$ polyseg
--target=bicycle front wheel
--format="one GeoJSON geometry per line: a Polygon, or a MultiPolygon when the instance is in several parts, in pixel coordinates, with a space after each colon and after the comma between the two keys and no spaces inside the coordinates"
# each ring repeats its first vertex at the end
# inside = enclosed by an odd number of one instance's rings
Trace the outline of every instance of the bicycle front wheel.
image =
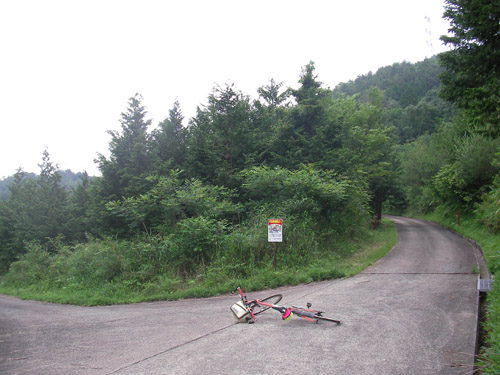
{"type": "MultiPolygon", "coordinates": [[[[269,306],[261,305],[255,302],[253,302],[250,307],[251,307],[254,315],[255,315],[262,313],[272,307],[269,306]]],[[[268,304],[276,304],[282,299],[282,295],[280,294],[276,294],[260,300],[258,301],[268,304]]]]}

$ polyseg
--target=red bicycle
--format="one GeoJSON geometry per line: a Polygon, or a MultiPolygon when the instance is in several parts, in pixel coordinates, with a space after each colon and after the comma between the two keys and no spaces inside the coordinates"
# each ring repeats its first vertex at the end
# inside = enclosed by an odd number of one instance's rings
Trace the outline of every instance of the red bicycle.
{"type": "Polygon", "coordinates": [[[340,320],[338,320],[323,316],[323,312],[318,310],[311,310],[311,303],[307,303],[307,308],[293,307],[288,307],[276,304],[282,299],[282,294],[277,294],[261,299],[248,299],[243,293],[240,287],[238,287],[235,292],[238,290],[241,300],[231,306],[231,310],[238,321],[243,322],[254,323],[256,320],[256,315],[268,310],[273,309],[281,313],[283,321],[291,319],[294,315],[312,322],[316,323],[320,320],[332,322],[340,325],[340,320]]]}

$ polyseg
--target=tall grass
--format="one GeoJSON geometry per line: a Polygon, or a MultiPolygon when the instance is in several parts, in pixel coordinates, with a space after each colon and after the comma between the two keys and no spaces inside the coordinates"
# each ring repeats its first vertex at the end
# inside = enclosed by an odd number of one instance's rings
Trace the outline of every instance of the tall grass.
{"type": "Polygon", "coordinates": [[[174,243],[170,237],[147,238],[133,241],[121,241],[113,239],[89,239],[86,243],[73,246],[58,244],[56,252],[50,253],[41,245],[34,243],[30,244],[25,255],[13,264],[0,285],[0,293],[15,295],[22,298],[83,305],[97,305],[211,296],[227,293],[239,286],[250,291],[324,280],[353,275],[374,262],[392,248],[396,241],[394,225],[390,222],[385,222],[375,231],[367,229],[359,232],[358,238],[350,239],[331,233],[314,231],[307,222],[290,219],[287,227],[290,232],[286,241],[277,245],[277,268],[273,268],[273,248],[267,241],[267,233],[254,222],[246,227],[226,232],[218,225],[208,225],[214,231],[202,232],[194,240],[200,244],[210,238],[211,251],[195,270],[179,267],[178,260],[179,248],[187,237],[174,243]]]}
{"type": "Polygon", "coordinates": [[[281,168],[258,167],[241,172],[242,185],[239,194],[232,190],[207,185],[197,180],[181,181],[177,173],[152,180],[155,184],[148,193],[118,201],[108,202],[106,206],[110,215],[118,220],[125,220],[130,230],[128,241],[111,238],[89,239],[73,246],[52,240],[49,247],[34,243],[28,245],[24,254],[12,265],[1,286],[3,291],[31,296],[42,295],[44,299],[86,304],[130,302],[141,300],[166,299],[211,295],[229,291],[236,285],[245,286],[247,290],[274,287],[280,285],[315,281],[350,274],[355,267],[345,265],[345,270],[338,265],[364,246],[371,246],[372,235],[369,229],[369,196],[363,181],[352,181],[331,171],[318,170],[312,165],[305,165],[294,171],[281,168]],[[277,246],[277,268],[273,268],[273,246],[267,242],[267,219],[271,217],[281,217],[284,223],[284,241],[277,246]]]}

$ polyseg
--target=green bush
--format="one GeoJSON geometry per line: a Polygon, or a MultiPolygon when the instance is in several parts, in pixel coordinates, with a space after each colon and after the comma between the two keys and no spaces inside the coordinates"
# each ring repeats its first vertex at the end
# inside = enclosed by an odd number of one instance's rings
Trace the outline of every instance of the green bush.
{"type": "Polygon", "coordinates": [[[181,220],[202,216],[213,219],[233,221],[242,208],[233,202],[235,194],[232,190],[222,187],[205,184],[196,179],[181,181],[179,177],[180,172],[172,170],[170,176],[154,177],[148,179],[155,184],[147,193],[119,201],[110,202],[106,204],[107,210],[113,215],[126,221],[133,232],[149,232],[154,231],[162,233],[170,233],[172,228],[181,220]]]}
{"type": "Polygon", "coordinates": [[[99,241],[88,241],[90,242],[75,245],[69,254],[65,252],[59,254],[58,258],[63,258],[61,261],[61,267],[66,263],[65,271],[69,279],[73,279],[78,284],[82,285],[95,286],[107,283],[120,274],[121,270],[121,263],[119,255],[113,251],[112,247],[109,242],[99,241]]]}
{"type": "Polygon", "coordinates": [[[443,204],[453,210],[463,207],[471,208],[473,203],[478,202],[483,194],[492,182],[493,177],[499,170],[499,165],[493,162],[495,159],[495,155],[500,145],[500,140],[491,139],[478,135],[468,137],[461,138],[461,143],[456,146],[454,158],[454,162],[442,166],[439,172],[432,178],[432,182],[443,204]]]}
{"type": "Polygon", "coordinates": [[[11,264],[8,272],[4,278],[4,282],[16,287],[28,287],[40,284],[46,280],[49,268],[52,260],[51,256],[43,246],[36,242],[31,242],[26,244],[26,250],[25,254],[21,255],[18,260],[11,264]]]}
{"type": "Polygon", "coordinates": [[[497,233],[500,229],[500,176],[496,175],[494,181],[488,193],[483,195],[482,200],[476,207],[476,214],[479,218],[481,222],[489,227],[493,232],[497,233]]]}
{"type": "Polygon", "coordinates": [[[224,267],[230,266],[235,267],[233,275],[241,272],[245,273],[247,267],[254,267],[263,263],[269,256],[269,244],[267,238],[267,222],[260,216],[254,216],[243,225],[236,226],[224,237],[224,242],[221,246],[221,251],[216,259],[217,265],[224,267]]]}
{"type": "Polygon", "coordinates": [[[198,267],[207,265],[216,254],[223,239],[226,231],[226,227],[225,223],[217,220],[200,216],[182,220],[177,224],[173,234],[169,236],[172,245],[170,259],[183,273],[189,274],[197,271],[198,267]]]}
{"type": "Polygon", "coordinates": [[[313,165],[303,165],[299,170],[291,171],[278,167],[272,169],[268,167],[256,167],[246,170],[241,173],[244,180],[242,186],[244,198],[249,201],[251,211],[269,212],[274,216],[285,216],[312,219],[318,227],[329,227],[334,230],[342,231],[353,226],[364,226],[369,216],[368,196],[362,184],[353,182],[330,171],[317,170],[313,165]]]}

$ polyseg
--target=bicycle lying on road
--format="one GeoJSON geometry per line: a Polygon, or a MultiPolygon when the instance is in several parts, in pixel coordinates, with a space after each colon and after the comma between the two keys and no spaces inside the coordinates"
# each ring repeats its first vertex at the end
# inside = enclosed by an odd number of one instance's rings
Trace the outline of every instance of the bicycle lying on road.
{"type": "Polygon", "coordinates": [[[284,297],[280,294],[273,295],[262,299],[248,299],[243,293],[239,286],[233,293],[238,292],[240,296],[241,300],[231,306],[231,310],[238,321],[243,322],[254,323],[256,320],[256,315],[268,310],[273,309],[281,313],[283,321],[291,319],[294,315],[312,322],[316,323],[320,320],[329,321],[340,325],[340,320],[329,318],[322,315],[323,311],[313,310],[311,308],[311,304],[307,302],[307,308],[294,307],[287,307],[283,305],[276,305],[284,297]]]}

